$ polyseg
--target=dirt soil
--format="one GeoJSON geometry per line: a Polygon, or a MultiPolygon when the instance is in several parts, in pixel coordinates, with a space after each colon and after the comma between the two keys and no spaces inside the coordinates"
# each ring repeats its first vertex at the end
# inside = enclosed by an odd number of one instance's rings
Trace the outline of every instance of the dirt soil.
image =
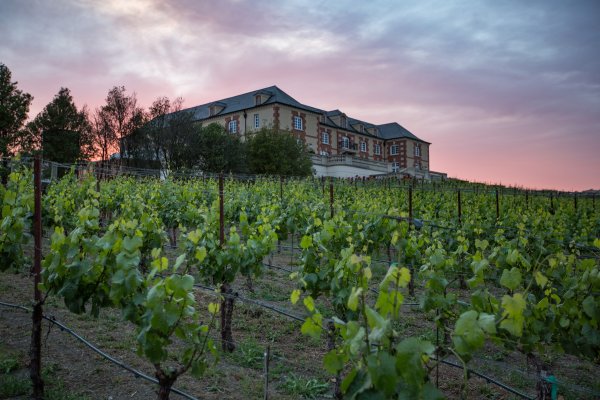
{"type": "MultiPolygon", "coordinates": [[[[330,378],[322,367],[322,357],[326,351],[326,338],[319,341],[300,334],[300,323],[260,307],[238,301],[235,306],[233,332],[238,347],[234,353],[225,355],[200,380],[185,374],[175,383],[175,387],[199,399],[262,399],[264,395],[264,351],[268,345],[272,356],[269,365],[269,399],[332,398],[329,382],[330,378]]],[[[73,398],[104,399],[151,399],[156,397],[157,385],[140,378],[101,357],[70,335],[44,320],[43,355],[43,366],[52,372],[50,378],[60,383],[73,398]]],[[[155,369],[141,357],[137,356],[134,327],[123,321],[116,310],[103,309],[98,319],[85,315],[76,315],[69,312],[57,298],[49,297],[44,307],[45,315],[54,317],[116,359],[151,376],[155,369]]],[[[469,366],[531,396],[535,391],[535,375],[521,354],[499,350],[489,345],[469,366]]],[[[567,399],[598,399],[600,369],[598,365],[565,356],[557,356],[549,360],[559,380],[565,384],[559,392],[567,399]]],[[[20,369],[14,373],[26,376],[31,329],[31,313],[0,306],[0,358],[17,358],[20,369]]],[[[233,286],[241,296],[255,299],[303,316],[303,307],[290,305],[289,294],[294,289],[285,270],[273,268],[266,270],[262,278],[252,282],[252,292],[246,279],[241,279],[233,286]]],[[[0,302],[31,306],[32,280],[26,273],[0,272],[0,302]]],[[[404,307],[402,335],[422,337],[435,343],[436,339],[432,316],[425,315],[414,307],[404,307]]],[[[447,398],[462,398],[463,370],[443,365],[431,372],[430,379],[436,382],[447,398]]],[[[482,379],[471,376],[466,387],[467,399],[513,399],[518,397],[482,379]]],[[[290,270],[295,269],[293,257],[288,251],[272,255],[268,262],[290,270]]],[[[199,290],[197,296],[200,305],[216,300],[213,294],[199,290]]],[[[184,398],[173,393],[172,399],[184,398]]],[[[9,398],[26,399],[28,395],[9,398]]]]}

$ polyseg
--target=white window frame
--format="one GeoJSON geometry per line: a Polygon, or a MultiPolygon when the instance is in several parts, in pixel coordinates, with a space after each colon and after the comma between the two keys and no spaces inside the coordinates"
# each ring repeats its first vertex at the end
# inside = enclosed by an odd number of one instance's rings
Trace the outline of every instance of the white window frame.
{"type": "Polygon", "coordinates": [[[294,116],[293,119],[293,125],[295,130],[303,131],[303,127],[302,118],[299,116],[294,116]]]}
{"type": "Polygon", "coordinates": [[[390,155],[398,155],[399,153],[399,145],[395,144],[391,146],[390,147],[390,155]]]}
{"type": "Polygon", "coordinates": [[[367,152],[367,145],[366,141],[361,141],[360,144],[360,151],[363,152],[367,152]]]}
{"type": "Polygon", "coordinates": [[[234,134],[237,133],[237,120],[231,120],[230,122],[229,120],[228,128],[229,132],[234,134]]]}
{"type": "Polygon", "coordinates": [[[349,137],[345,136],[341,138],[341,145],[342,149],[349,149],[350,147],[350,141],[349,137]]]}
{"type": "Polygon", "coordinates": [[[258,129],[260,126],[260,116],[257,112],[255,115],[254,113],[254,128],[258,129]]]}
{"type": "Polygon", "coordinates": [[[377,155],[381,155],[381,145],[379,144],[374,144],[374,154],[377,155]]]}
{"type": "Polygon", "coordinates": [[[419,144],[415,144],[414,149],[414,154],[415,156],[419,156],[420,157],[421,155],[420,146],[419,144]]]}
{"type": "Polygon", "coordinates": [[[394,173],[399,172],[400,168],[400,163],[398,162],[393,162],[392,165],[392,172],[394,173]]]}
{"type": "Polygon", "coordinates": [[[323,132],[322,133],[322,144],[326,144],[329,145],[330,143],[329,133],[325,131],[323,132]]]}

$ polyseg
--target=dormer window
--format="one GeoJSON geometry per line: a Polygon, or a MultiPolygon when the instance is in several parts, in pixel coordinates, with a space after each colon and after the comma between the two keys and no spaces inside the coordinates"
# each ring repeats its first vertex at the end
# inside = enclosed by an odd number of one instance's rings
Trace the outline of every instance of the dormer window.
{"type": "Polygon", "coordinates": [[[209,106],[209,116],[214,116],[218,114],[224,109],[226,105],[224,103],[216,102],[218,103],[214,103],[209,106]]]}
{"type": "Polygon", "coordinates": [[[254,96],[254,105],[257,106],[265,103],[272,94],[271,92],[267,91],[258,91],[254,96]]]}
{"type": "Polygon", "coordinates": [[[364,133],[364,125],[361,123],[357,123],[359,124],[354,124],[353,126],[355,130],[361,133],[364,133]]]}
{"type": "Polygon", "coordinates": [[[366,129],[368,133],[374,136],[379,136],[379,133],[377,128],[375,127],[370,127],[366,129]]]}

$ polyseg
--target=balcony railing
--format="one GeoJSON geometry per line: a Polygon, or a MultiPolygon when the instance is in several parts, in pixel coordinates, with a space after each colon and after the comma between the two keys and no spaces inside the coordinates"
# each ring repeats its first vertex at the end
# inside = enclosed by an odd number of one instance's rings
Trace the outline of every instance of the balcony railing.
{"type": "Polygon", "coordinates": [[[312,160],[314,164],[330,167],[331,166],[352,166],[382,173],[388,173],[388,166],[386,162],[376,161],[354,157],[350,155],[345,155],[340,155],[327,156],[317,155],[312,155],[312,160]]]}

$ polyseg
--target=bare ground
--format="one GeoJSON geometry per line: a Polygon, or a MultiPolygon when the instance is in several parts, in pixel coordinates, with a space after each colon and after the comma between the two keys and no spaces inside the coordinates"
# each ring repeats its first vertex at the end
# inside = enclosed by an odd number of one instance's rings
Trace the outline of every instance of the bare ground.
{"type": "MultiPolygon", "coordinates": [[[[174,386],[200,399],[261,399],[264,395],[264,350],[270,346],[269,399],[331,398],[328,382],[330,378],[322,368],[322,357],[326,350],[325,339],[319,341],[300,334],[300,323],[258,306],[237,301],[234,313],[234,337],[238,346],[234,353],[225,355],[199,380],[185,374],[174,386]]],[[[99,356],[71,336],[44,321],[43,359],[48,387],[60,387],[67,398],[111,399],[147,399],[156,397],[156,385],[139,378],[99,356]]],[[[123,321],[116,310],[103,309],[98,319],[85,315],[75,315],[66,310],[58,299],[50,297],[45,304],[45,314],[54,317],[118,360],[153,377],[153,367],[141,357],[137,356],[134,327],[123,321]]],[[[498,349],[490,345],[468,365],[472,368],[531,396],[535,391],[536,376],[521,354],[498,349]]],[[[562,385],[559,391],[566,399],[598,399],[600,366],[570,356],[556,355],[548,360],[562,385]]],[[[25,380],[30,338],[31,314],[0,306],[0,360],[15,359],[19,367],[11,375],[25,380]]],[[[249,291],[246,279],[241,279],[234,285],[239,294],[303,316],[302,306],[289,304],[289,295],[293,288],[286,271],[272,268],[266,270],[262,278],[252,283],[253,292],[249,291]]],[[[32,282],[28,274],[0,273],[0,301],[28,306],[31,302],[32,282]]],[[[417,336],[436,342],[432,317],[413,307],[405,307],[402,334],[408,336],[417,336]]],[[[432,371],[430,377],[448,398],[460,398],[463,391],[463,370],[442,365],[432,371]]],[[[468,399],[510,399],[518,397],[482,379],[470,376],[465,388],[468,399]]],[[[290,270],[294,268],[294,256],[285,250],[280,254],[275,253],[268,262],[290,270]]],[[[215,300],[214,295],[203,290],[197,293],[199,305],[215,300]]],[[[26,399],[27,393],[5,398],[26,399]]],[[[182,398],[174,393],[171,398],[182,398]]]]}

